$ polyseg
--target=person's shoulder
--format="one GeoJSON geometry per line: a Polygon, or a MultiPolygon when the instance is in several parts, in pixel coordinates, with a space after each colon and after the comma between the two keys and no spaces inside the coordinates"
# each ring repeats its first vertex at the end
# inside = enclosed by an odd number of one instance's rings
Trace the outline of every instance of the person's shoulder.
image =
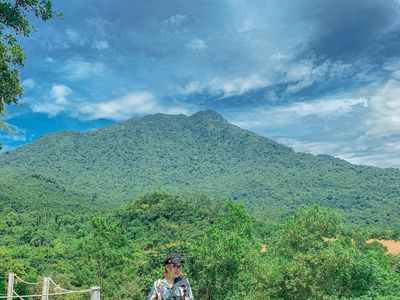
{"type": "Polygon", "coordinates": [[[165,281],[165,277],[163,276],[159,278],[155,281],[154,282],[153,284],[155,285],[159,285],[165,281]]]}
{"type": "Polygon", "coordinates": [[[183,276],[180,276],[176,278],[176,282],[179,282],[181,286],[182,285],[186,285],[190,283],[189,282],[187,278],[183,276]]]}

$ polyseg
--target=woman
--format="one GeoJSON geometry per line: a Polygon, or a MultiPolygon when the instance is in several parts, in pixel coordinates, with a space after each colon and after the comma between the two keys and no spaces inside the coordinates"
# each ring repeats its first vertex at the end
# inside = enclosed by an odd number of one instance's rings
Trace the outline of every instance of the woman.
{"type": "Polygon", "coordinates": [[[164,274],[162,277],[155,281],[153,285],[147,298],[147,300],[194,300],[190,285],[187,279],[180,275],[183,265],[184,261],[178,253],[170,253],[164,260],[164,274]]]}

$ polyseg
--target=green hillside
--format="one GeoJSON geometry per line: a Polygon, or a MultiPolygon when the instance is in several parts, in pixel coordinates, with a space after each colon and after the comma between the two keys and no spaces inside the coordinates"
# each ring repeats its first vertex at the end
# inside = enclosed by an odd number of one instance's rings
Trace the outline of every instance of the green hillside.
{"type": "MultiPolygon", "coordinates": [[[[83,214],[72,214],[53,217],[49,214],[34,215],[30,212],[15,213],[10,208],[0,212],[0,296],[7,293],[6,275],[11,272],[32,283],[41,281],[41,276],[51,276],[57,284],[70,290],[80,290],[99,284],[102,289],[102,299],[144,299],[153,283],[163,272],[162,260],[169,252],[180,252],[187,261],[182,271],[189,278],[196,299],[207,300],[284,300],[327,299],[380,300],[399,299],[400,289],[399,256],[386,255],[383,245],[365,243],[365,239],[342,232],[340,217],[335,212],[317,206],[303,207],[272,231],[256,220],[240,205],[201,196],[177,196],[162,192],[156,192],[136,198],[124,205],[109,210],[105,213],[95,212],[83,214]],[[268,244],[267,252],[260,251],[262,243],[268,244]],[[337,237],[332,241],[326,241],[323,237],[337,237]]],[[[17,281],[14,287],[17,295],[41,294],[41,286],[17,281]]],[[[88,295],[71,295],[61,299],[85,300],[88,295]]]]}
{"type": "Polygon", "coordinates": [[[54,210],[63,210],[67,208],[106,207],[119,205],[141,194],[162,188],[175,194],[197,193],[242,202],[256,215],[277,221],[292,213],[302,204],[318,203],[322,206],[343,210],[348,223],[379,225],[388,225],[400,228],[400,170],[353,165],[344,161],[325,156],[316,156],[296,152],[267,138],[234,126],[212,111],[203,111],[190,116],[157,114],[138,119],[134,119],[96,131],[84,133],[76,132],[61,132],[43,137],[33,143],[0,156],[0,200],[22,209],[41,210],[45,207],[54,210]]]}

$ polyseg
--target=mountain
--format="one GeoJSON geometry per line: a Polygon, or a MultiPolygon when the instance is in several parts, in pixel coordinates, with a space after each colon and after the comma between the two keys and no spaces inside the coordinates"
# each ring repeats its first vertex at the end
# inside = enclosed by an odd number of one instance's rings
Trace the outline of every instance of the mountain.
{"type": "Polygon", "coordinates": [[[400,170],[355,165],[325,155],[319,156],[295,152],[290,148],[249,131],[244,130],[229,123],[213,110],[197,112],[193,116],[157,114],[138,119],[133,119],[92,132],[61,132],[45,136],[32,143],[0,156],[0,201],[20,210],[63,209],[88,209],[109,207],[124,203],[140,194],[147,193],[160,188],[177,194],[200,193],[219,198],[224,198],[242,202],[258,216],[277,220],[284,217],[303,204],[317,203],[323,206],[335,208],[344,211],[347,222],[362,224],[399,226],[400,170]]]}

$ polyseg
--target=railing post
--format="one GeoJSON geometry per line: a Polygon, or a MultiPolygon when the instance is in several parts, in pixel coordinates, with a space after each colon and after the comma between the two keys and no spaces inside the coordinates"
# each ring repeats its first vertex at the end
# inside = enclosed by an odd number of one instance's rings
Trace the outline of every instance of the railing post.
{"type": "Polygon", "coordinates": [[[48,300],[49,289],[50,279],[49,277],[44,277],[43,280],[42,295],[41,300],[48,300]]]}
{"type": "Polygon", "coordinates": [[[102,289],[98,286],[94,286],[96,287],[91,287],[90,291],[91,299],[92,300],[100,300],[101,298],[100,291],[102,289]]]}
{"type": "Polygon", "coordinates": [[[13,273],[9,273],[8,277],[8,281],[7,296],[7,300],[13,300],[14,292],[14,284],[15,274],[13,273]]]}

